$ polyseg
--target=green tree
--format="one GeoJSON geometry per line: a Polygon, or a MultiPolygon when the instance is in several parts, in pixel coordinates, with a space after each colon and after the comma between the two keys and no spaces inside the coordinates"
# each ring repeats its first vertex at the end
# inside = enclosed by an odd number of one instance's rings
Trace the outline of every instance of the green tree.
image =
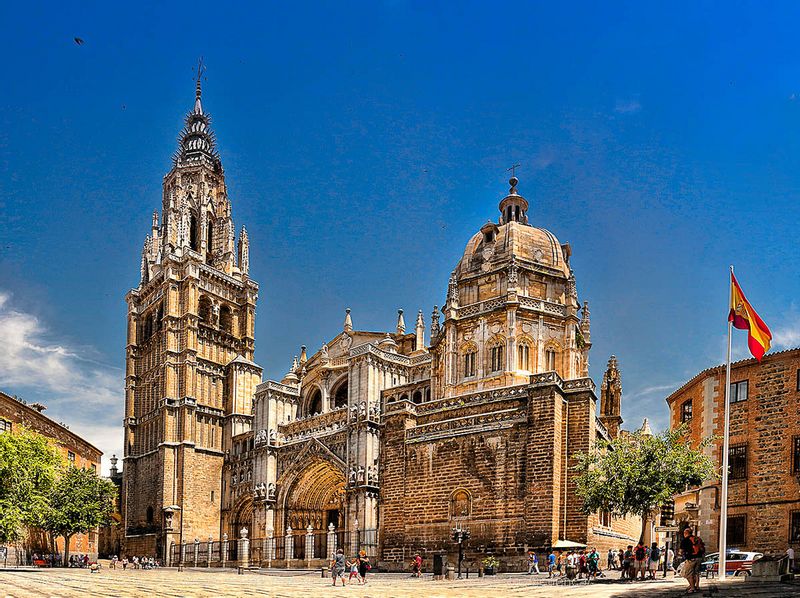
{"type": "Polygon", "coordinates": [[[576,494],[583,499],[583,512],[607,511],[619,517],[638,516],[642,518],[642,530],[640,538],[643,539],[647,517],[677,494],[718,476],[713,462],[702,451],[713,439],[707,438],[695,449],[690,446],[687,427],[683,426],[657,435],[638,432],[621,435],[609,442],[600,440],[596,451],[576,454],[577,464],[576,494]]]}
{"type": "Polygon", "coordinates": [[[40,526],[47,509],[48,499],[58,474],[65,462],[58,449],[52,441],[41,435],[20,426],[16,431],[0,433],[0,543],[14,542],[20,539],[26,526],[40,526]]]}
{"type": "Polygon", "coordinates": [[[63,564],[67,566],[69,557],[69,544],[71,537],[77,533],[87,533],[106,521],[113,511],[116,486],[110,481],[98,476],[95,471],[71,466],[57,480],[51,494],[42,527],[56,537],[63,537],[65,543],[63,564]]]}

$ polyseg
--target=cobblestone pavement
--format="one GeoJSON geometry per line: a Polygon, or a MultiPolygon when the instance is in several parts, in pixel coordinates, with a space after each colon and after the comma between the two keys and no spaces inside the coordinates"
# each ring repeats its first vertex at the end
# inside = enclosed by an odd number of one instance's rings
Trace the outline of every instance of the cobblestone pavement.
{"type": "MultiPolygon", "coordinates": [[[[388,597],[477,598],[557,597],[564,596],[608,598],[650,596],[661,598],[684,596],[687,586],[683,580],[670,578],[647,582],[621,583],[615,580],[566,587],[562,585],[547,585],[544,579],[517,574],[501,575],[491,578],[476,578],[452,581],[433,581],[430,576],[420,579],[398,574],[371,574],[368,585],[331,588],[329,579],[322,579],[317,572],[279,572],[238,574],[234,571],[204,570],[178,572],[172,569],[146,571],[138,570],[105,569],[95,574],[80,569],[0,571],[0,596],[18,598],[37,597],[100,597],[145,596],[149,598],[170,597],[219,597],[246,596],[289,597],[301,596],[305,598],[351,596],[362,598],[388,597]]],[[[800,597],[800,582],[788,584],[755,584],[736,579],[723,583],[702,581],[702,596],[729,598],[742,596],[761,598],[785,596],[800,597]]]]}

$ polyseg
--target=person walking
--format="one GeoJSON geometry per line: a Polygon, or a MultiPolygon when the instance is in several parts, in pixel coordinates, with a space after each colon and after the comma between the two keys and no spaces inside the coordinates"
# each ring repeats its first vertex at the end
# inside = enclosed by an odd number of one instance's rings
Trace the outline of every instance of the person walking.
{"type": "Polygon", "coordinates": [[[554,576],[556,565],[556,556],[552,548],[547,557],[548,577],[551,578],[554,576]]]}
{"type": "Polygon", "coordinates": [[[331,569],[332,585],[335,586],[337,578],[340,578],[342,582],[342,586],[346,585],[346,583],[344,575],[346,566],[346,562],[343,550],[339,548],[331,560],[331,569]]]}
{"type": "Polygon", "coordinates": [[[367,583],[367,572],[371,569],[371,565],[369,560],[366,554],[366,551],[362,549],[359,553],[358,562],[358,567],[359,573],[361,580],[360,582],[362,585],[367,583]]]}
{"type": "Polygon", "coordinates": [[[349,569],[348,583],[352,582],[354,577],[358,583],[359,581],[358,560],[359,559],[355,558],[351,561],[346,561],[346,565],[349,569]]]}
{"type": "Polygon", "coordinates": [[[587,557],[589,572],[590,577],[594,579],[598,576],[599,572],[599,564],[600,556],[596,549],[597,548],[592,548],[587,557]]]}
{"type": "Polygon", "coordinates": [[[123,571],[127,569],[128,564],[128,560],[127,556],[123,556],[122,561],[122,565],[123,571]]]}
{"type": "Polygon", "coordinates": [[[528,554],[528,576],[534,573],[538,575],[540,574],[538,563],[538,557],[535,551],[530,550],[528,554]]]}
{"type": "Polygon", "coordinates": [[[565,558],[561,550],[557,552],[556,559],[556,570],[558,575],[562,575],[564,570],[565,558]]]}
{"type": "Polygon", "coordinates": [[[674,565],[675,553],[672,547],[670,547],[665,551],[666,555],[666,559],[667,569],[669,571],[675,572],[674,565]]]}
{"type": "Polygon", "coordinates": [[[413,560],[412,565],[412,571],[414,577],[422,577],[422,568],[423,560],[420,554],[416,553],[413,560]]]}
{"type": "Polygon", "coordinates": [[[616,569],[615,561],[616,559],[616,553],[613,549],[609,549],[607,556],[607,569],[611,570],[612,569],[616,569]]]}
{"type": "Polygon", "coordinates": [[[788,572],[793,574],[795,565],[795,554],[794,550],[791,546],[786,549],[786,554],[788,558],[788,572]]]}
{"type": "Polygon", "coordinates": [[[691,528],[686,527],[683,531],[683,538],[680,545],[680,548],[685,561],[682,574],[686,578],[689,585],[688,595],[699,591],[699,564],[705,551],[701,540],[693,535],[691,528]],[[702,556],[700,552],[698,545],[698,540],[702,547],[702,556]]]}

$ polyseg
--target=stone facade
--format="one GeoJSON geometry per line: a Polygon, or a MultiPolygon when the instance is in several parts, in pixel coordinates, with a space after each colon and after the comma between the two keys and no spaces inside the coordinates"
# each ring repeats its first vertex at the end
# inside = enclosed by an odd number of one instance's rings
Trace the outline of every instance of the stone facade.
{"type": "MultiPolygon", "coordinates": [[[[796,406],[800,403],[800,348],[765,355],[761,363],[752,358],[733,363],[731,368],[730,445],[731,452],[728,509],[728,546],[768,553],[783,553],[789,545],[800,550],[800,414],[796,406]]],[[[719,435],[705,451],[720,468],[722,460],[722,442],[725,366],[721,365],[701,372],[667,398],[672,427],[687,423],[694,443],[714,435],[719,435]]],[[[717,547],[719,539],[719,483],[709,484],[676,497],[676,517],[682,524],[695,526],[708,547],[717,547]]]]}
{"type": "MultiPolygon", "coordinates": [[[[64,424],[56,422],[44,415],[45,406],[37,403],[28,404],[20,399],[0,391],[0,433],[13,430],[18,426],[23,426],[53,440],[67,461],[76,467],[88,468],[97,471],[100,467],[102,452],[79,436],[68,429],[64,424]]],[[[87,554],[92,558],[96,558],[98,553],[98,531],[94,530],[86,534],[75,534],[70,541],[70,554],[87,554]]],[[[53,550],[46,534],[38,530],[30,529],[23,547],[30,553],[49,553],[53,550]]],[[[17,552],[13,548],[8,550],[9,564],[15,560],[17,552]]],[[[63,553],[64,547],[63,538],[57,538],[56,549],[63,553]]]]}
{"type": "Polygon", "coordinates": [[[450,278],[443,309],[434,306],[429,324],[420,309],[409,332],[401,309],[393,331],[358,331],[348,308],[340,331],[310,356],[304,345],[283,379],[260,382],[261,371],[252,361],[254,307],[257,287],[247,275],[248,242],[244,231],[234,260],[232,225],[222,172],[197,89],[196,107],[188,118],[175,165],[164,181],[164,214],[145,244],[140,286],[129,294],[129,337],[125,503],[126,545],[158,552],[171,543],[192,545],[195,539],[246,539],[256,562],[293,566],[301,550],[307,566],[332,544],[365,548],[384,568],[402,569],[415,549],[431,554],[452,551],[451,528],[459,524],[472,530],[471,554],[497,554],[509,569],[521,566],[528,548],[545,549],[558,539],[581,541],[603,550],[632,542],[639,535],[639,521],[581,514],[571,471],[574,452],[594,450],[597,439],[617,434],[621,423],[621,382],[615,359],[610,362],[601,394],[601,420],[597,415],[595,385],[588,375],[591,341],[588,303],[580,303],[570,260],[571,248],[548,231],[528,224],[528,202],[518,193],[516,177],[501,202],[499,223],[487,223],[470,240],[450,278]]]}

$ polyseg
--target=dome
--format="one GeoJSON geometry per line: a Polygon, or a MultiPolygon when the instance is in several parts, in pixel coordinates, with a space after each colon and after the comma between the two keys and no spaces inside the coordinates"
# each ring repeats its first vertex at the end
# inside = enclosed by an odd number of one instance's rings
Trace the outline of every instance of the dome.
{"type": "Polygon", "coordinates": [[[515,221],[511,221],[499,226],[489,222],[477,233],[468,242],[463,255],[455,271],[458,279],[503,267],[511,263],[512,257],[519,263],[556,270],[568,278],[571,270],[567,261],[568,253],[552,232],[545,229],[531,226],[515,221]]]}

